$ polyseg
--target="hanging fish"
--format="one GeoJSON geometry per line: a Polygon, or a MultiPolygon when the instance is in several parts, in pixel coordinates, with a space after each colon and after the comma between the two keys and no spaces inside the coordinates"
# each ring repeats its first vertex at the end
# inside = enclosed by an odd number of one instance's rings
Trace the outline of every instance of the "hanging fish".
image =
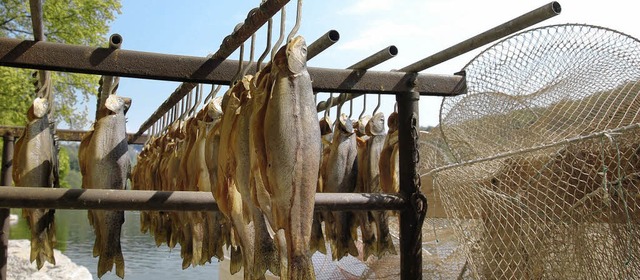
{"type": "Polygon", "coordinates": [[[320,130],[317,123],[317,112],[315,107],[311,79],[306,67],[306,57],[307,49],[305,41],[301,36],[297,36],[277,52],[272,62],[271,76],[273,83],[268,101],[264,121],[264,139],[266,155],[266,172],[270,197],[274,231],[283,230],[286,240],[287,267],[281,267],[281,279],[315,279],[313,264],[310,257],[309,246],[314,209],[316,185],[322,150],[320,138],[320,130]]]}
{"type": "MultiPolygon", "coordinates": [[[[357,176],[357,148],[356,137],[352,122],[347,115],[342,114],[335,124],[334,132],[331,149],[328,160],[330,164],[324,177],[324,192],[335,193],[352,193],[355,191],[357,176]]],[[[356,226],[354,214],[349,211],[339,211],[331,212],[327,211],[324,215],[325,226],[328,238],[331,242],[332,256],[334,260],[338,260],[350,253],[352,256],[358,256],[358,251],[355,245],[356,236],[355,231],[356,226]]]]}
{"type": "MultiPolygon", "coordinates": [[[[380,171],[379,166],[386,137],[384,125],[385,125],[384,116],[383,112],[377,112],[371,119],[366,126],[366,132],[369,137],[367,140],[366,169],[363,184],[369,187],[368,192],[375,193],[381,193],[382,191],[380,184],[380,171]]],[[[389,211],[370,211],[368,215],[369,219],[375,223],[376,239],[375,251],[378,258],[382,257],[385,253],[396,254],[389,230],[388,221],[388,215],[389,211]]]]}
{"type": "Polygon", "coordinates": [[[380,175],[380,185],[383,192],[388,193],[395,193],[399,192],[399,166],[398,143],[398,134],[397,130],[398,126],[397,119],[397,111],[390,114],[388,121],[388,125],[389,129],[381,152],[379,165],[380,175]]]}
{"type": "MultiPolygon", "coordinates": [[[[367,126],[371,120],[371,116],[367,115],[363,115],[355,124],[354,129],[356,134],[357,150],[357,160],[358,166],[356,187],[355,191],[359,193],[371,193],[371,186],[367,180],[370,175],[369,156],[369,150],[367,144],[369,137],[365,132],[367,126]]],[[[362,242],[363,260],[367,260],[370,255],[377,251],[376,232],[373,221],[373,218],[370,211],[356,211],[355,213],[357,221],[360,227],[362,236],[362,242]]],[[[376,166],[375,170],[378,170],[376,162],[376,166]]]]}
{"type": "MultiPolygon", "coordinates": [[[[53,99],[51,89],[49,73],[45,71],[40,71],[36,73],[38,80],[36,85],[38,93],[27,113],[28,122],[21,137],[16,141],[13,158],[15,163],[13,168],[12,175],[15,186],[32,187],[57,187],[58,166],[55,145],[52,128],[49,117],[53,99]]],[[[55,265],[53,250],[56,243],[54,215],[55,209],[35,209],[23,208],[23,214],[31,232],[31,243],[30,262],[36,261],[37,268],[41,269],[46,261],[55,265]]]]}
{"type": "MultiPolygon", "coordinates": [[[[130,172],[130,161],[128,155],[128,148],[125,123],[125,112],[131,104],[131,99],[115,95],[118,78],[103,76],[100,93],[99,108],[96,114],[97,118],[92,131],[83,137],[79,150],[79,158],[83,180],[83,188],[92,189],[114,189],[123,190],[130,172]]],[[[117,276],[124,278],[124,260],[121,250],[120,239],[121,227],[124,222],[124,211],[98,210],[88,210],[89,222],[93,226],[96,237],[93,249],[93,255],[99,257],[98,264],[98,277],[102,277],[107,271],[111,271],[115,263],[117,276]]]]}

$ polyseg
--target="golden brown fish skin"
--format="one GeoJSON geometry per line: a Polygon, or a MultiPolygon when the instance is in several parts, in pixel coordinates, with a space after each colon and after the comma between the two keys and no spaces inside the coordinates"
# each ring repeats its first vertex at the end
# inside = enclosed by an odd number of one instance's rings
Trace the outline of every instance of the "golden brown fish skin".
{"type": "MultiPolygon", "coordinates": [[[[231,245],[231,231],[230,224],[226,217],[219,211],[208,213],[206,221],[208,231],[211,238],[207,246],[214,256],[220,260],[224,259],[223,245],[231,245]]],[[[213,126],[211,130],[208,132],[206,142],[208,143],[205,148],[205,158],[210,178],[211,185],[210,188],[212,193],[217,190],[218,152],[219,154],[220,132],[221,120],[218,120],[213,126]]],[[[216,106],[221,107],[222,97],[217,97],[212,100],[218,104],[216,106]]]]}
{"type": "MultiPolygon", "coordinates": [[[[54,142],[48,117],[48,101],[44,98],[37,97],[34,101],[27,114],[28,122],[21,137],[16,142],[14,154],[13,180],[16,186],[35,187],[54,187],[53,171],[57,173],[54,155],[54,142]]],[[[26,220],[31,232],[31,243],[30,262],[36,261],[37,268],[41,269],[45,261],[55,265],[53,250],[56,243],[54,217],[55,209],[23,209],[23,216],[26,220]]]]}
{"type": "MultiPolygon", "coordinates": [[[[323,175],[326,174],[326,169],[328,165],[328,161],[333,133],[330,120],[327,116],[320,119],[319,124],[321,135],[322,150],[321,161],[318,178],[318,182],[316,190],[317,194],[323,192],[323,175]]],[[[314,213],[314,217],[312,227],[310,246],[311,253],[319,252],[327,255],[326,244],[326,240],[322,228],[322,213],[314,213]]]]}
{"type": "MultiPolygon", "coordinates": [[[[356,137],[352,122],[347,116],[343,114],[338,121],[336,121],[329,160],[330,164],[324,182],[324,191],[332,193],[351,193],[355,191],[357,176],[357,146],[356,137]]],[[[326,212],[324,218],[327,234],[331,243],[332,254],[333,260],[338,260],[347,255],[358,256],[358,251],[355,245],[355,240],[357,236],[354,230],[356,226],[354,214],[350,211],[337,211],[333,212],[326,212]]]]}
{"type": "Polygon", "coordinates": [[[267,165],[266,172],[271,190],[271,209],[275,223],[275,229],[284,229],[287,249],[287,269],[281,268],[281,274],[287,273],[283,279],[315,279],[313,264],[310,257],[309,246],[313,216],[316,186],[321,154],[320,130],[317,124],[317,113],[314,101],[311,80],[306,68],[306,45],[304,39],[298,35],[276,53],[272,66],[271,74],[274,82],[266,111],[264,122],[267,165]]]}
{"type": "Polygon", "coordinates": [[[219,152],[218,153],[218,164],[216,190],[212,190],[214,197],[218,203],[219,209],[230,221],[233,226],[236,245],[240,250],[232,249],[230,269],[232,274],[240,270],[240,266],[244,266],[248,271],[245,276],[251,275],[249,271],[253,263],[253,255],[244,252],[253,252],[252,241],[250,237],[249,230],[244,220],[245,216],[243,212],[243,201],[236,182],[236,170],[237,164],[234,147],[238,117],[239,110],[246,100],[244,95],[248,93],[249,85],[249,81],[243,80],[226,92],[223,101],[223,116],[221,120],[219,152]],[[242,253],[242,261],[238,262],[238,253],[242,253]]]}
{"type": "MultiPolygon", "coordinates": [[[[130,162],[127,154],[128,152],[124,111],[130,105],[130,99],[110,94],[105,103],[105,107],[98,109],[111,111],[95,122],[93,132],[83,139],[84,145],[81,143],[80,161],[85,170],[83,174],[83,188],[96,189],[125,189],[126,180],[130,171],[130,162]]],[[[120,239],[121,227],[124,220],[124,211],[89,210],[89,220],[94,229],[96,239],[94,246],[93,255],[99,257],[98,264],[98,278],[112,270],[114,263],[116,267],[116,275],[122,278],[124,277],[124,259],[121,252],[120,239]]]]}
{"type": "Polygon", "coordinates": [[[397,193],[399,190],[399,186],[397,183],[398,172],[397,167],[398,162],[397,153],[398,138],[397,125],[397,113],[393,112],[388,119],[388,123],[389,129],[385,140],[383,149],[381,153],[379,165],[380,175],[380,185],[383,192],[388,193],[397,193]]]}

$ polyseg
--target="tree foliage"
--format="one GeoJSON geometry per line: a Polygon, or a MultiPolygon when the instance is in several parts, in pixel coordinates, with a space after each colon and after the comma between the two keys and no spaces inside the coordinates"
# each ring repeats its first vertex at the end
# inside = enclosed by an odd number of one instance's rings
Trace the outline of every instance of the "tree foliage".
{"type": "MultiPolygon", "coordinates": [[[[106,46],[109,25],[120,12],[121,5],[119,0],[44,0],[42,6],[43,10],[44,32],[47,41],[92,46],[106,46]]],[[[55,99],[54,110],[54,119],[57,123],[64,122],[74,129],[83,127],[88,123],[86,107],[83,111],[77,112],[78,105],[87,101],[89,96],[97,94],[99,76],[91,75],[54,72],[52,78],[55,99]]],[[[32,70],[0,67],[0,123],[7,125],[23,125],[26,121],[26,112],[32,101],[35,89],[31,80],[32,70]]],[[[29,8],[29,1],[21,0],[3,0],[0,4],[0,36],[24,39],[33,39],[31,18],[29,8]]]]}

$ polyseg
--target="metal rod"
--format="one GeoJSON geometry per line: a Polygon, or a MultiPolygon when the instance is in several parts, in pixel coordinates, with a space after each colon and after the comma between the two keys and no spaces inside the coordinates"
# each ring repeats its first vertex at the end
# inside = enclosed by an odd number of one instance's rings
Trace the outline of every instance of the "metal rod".
{"type": "MultiPolygon", "coordinates": [[[[365,70],[373,67],[380,64],[385,61],[390,59],[394,57],[398,54],[398,50],[396,46],[391,45],[364,59],[358,62],[347,68],[348,69],[354,69],[365,70]]],[[[363,94],[351,94],[348,96],[341,94],[336,98],[331,101],[333,102],[328,102],[322,103],[317,105],[317,111],[320,112],[329,109],[333,106],[337,106],[349,100],[351,100],[363,94]]]]}
{"type": "MultiPolygon", "coordinates": [[[[202,57],[195,57],[101,48],[45,42],[38,42],[0,37],[0,66],[50,70],[68,72],[126,77],[213,84],[228,85],[237,68],[237,60],[226,60],[214,69],[209,59],[202,57]]],[[[413,88],[424,95],[452,96],[463,92],[452,92],[456,85],[461,81],[461,77],[453,75],[409,74],[399,72],[350,70],[307,67],[313,80],[314,91],[319,92],[376,93],[394,94],[398,92],[406,92],[413,88]]],[[[181,84],[165,102],[169,108],[178,101],[196,85],[188,87],[181,84]]],[[[256,68],[254,64],[249,67],[256,68]]]]}
{"type": "MultiPolygon", "coordinates": [[[[8,246],[8,241],[10,229],[10,208],[0,208],[0,220],[2,223],[2,232],[0,232],[1,243],[0,244],[0,279],[4,280],[7,279],[7,268],[8,246]]],[[[12,132],[5,132],[3,138],[2,164],[1,171],[1,185],[8,186],[12,185],[12,167],[14,139],[12,132]]]]}
{"type": "MultiPolygon", "coordinates": [[[[165,191],[117,190],[89,189],[68,189],[21,187],[0,187],[0,206],[15,208],[46,208],[69,209],[138,210],[185,211],[218,211],[217,204],[210,192],[185,191],[177,191],[173,192],[165,191]]],[[[406,204],[404,199],[399,195],[374,193],[316,193],[315,206],[315,211],[332,210],[338,211],[345,210],[399,210],[406,204]]]]}
{"type": "Polygon", "coordinates": [[[477,35],[437,53],[400,69],[401,72],[418,72],[426,69],[458,56],[474,49],[526,28],[560,14],[561,10],[561,5],[557,2],[553,1],[527,13],[477,35]]]}
{"type": "Polygon", "coordinates": [[[307,60],[311,59],[334,44],[340,39],[340,35],[338,31],[334,30],[331,30],[324,34],[308,46],[307,51],[307,60]]]}
{"type": "Polygon", "coordinates": [[[426,197],[420,193],[420,178],[417,171],[419,159],[418,143],[419,109],[419,101],[420,95],[416,92],[396,95],[396,99],[398,104],[398,131],[399,163],[400,195],[406,199],[407,203],[404,209],[400,211],[400,251],[401,279],[406,280],[416,280],[422,279],[422,245],[421,234],[422,224],[426,215],[427,205],[426,197]]]}
{"type": "MultiPolygon", "coordinates": [[[[56,129],[56,135],[59,141],[66,141],[77,142],[81,141],[83,136],[90,131],[61,129],[56,129]]],[[[0,135],[3,135],[7,133],[11,133],[13,135],[22,135],[24,127],[18,126],[0,126],[0,135]]],[[[145,134],[140,136],[136,141],[132,140],[134,134],[128,133],[127,135],[129,144],[144,144],[149,135],[145,134]]]]}

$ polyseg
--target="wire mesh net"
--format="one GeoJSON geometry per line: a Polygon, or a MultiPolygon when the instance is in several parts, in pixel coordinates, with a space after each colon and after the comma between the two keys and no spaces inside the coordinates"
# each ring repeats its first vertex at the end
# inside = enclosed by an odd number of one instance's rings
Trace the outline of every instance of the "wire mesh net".
{"type": "Polygon", "coordinates": [[[468,265],[469,277],[485,279],[532,278],[536,279],[633,278],[640,274],[640,226],[640,131],[639,119],[640,41],[610,29],[585,25],[557,25],[530,30],[510,37],[485,50],[465,67],[468,91],[466,95],[443,99],[439,127],[421,137],[421,151],[424,192],[430,197],[429,210],[432,216],[446,217],[456,237],[468,265]]]}

